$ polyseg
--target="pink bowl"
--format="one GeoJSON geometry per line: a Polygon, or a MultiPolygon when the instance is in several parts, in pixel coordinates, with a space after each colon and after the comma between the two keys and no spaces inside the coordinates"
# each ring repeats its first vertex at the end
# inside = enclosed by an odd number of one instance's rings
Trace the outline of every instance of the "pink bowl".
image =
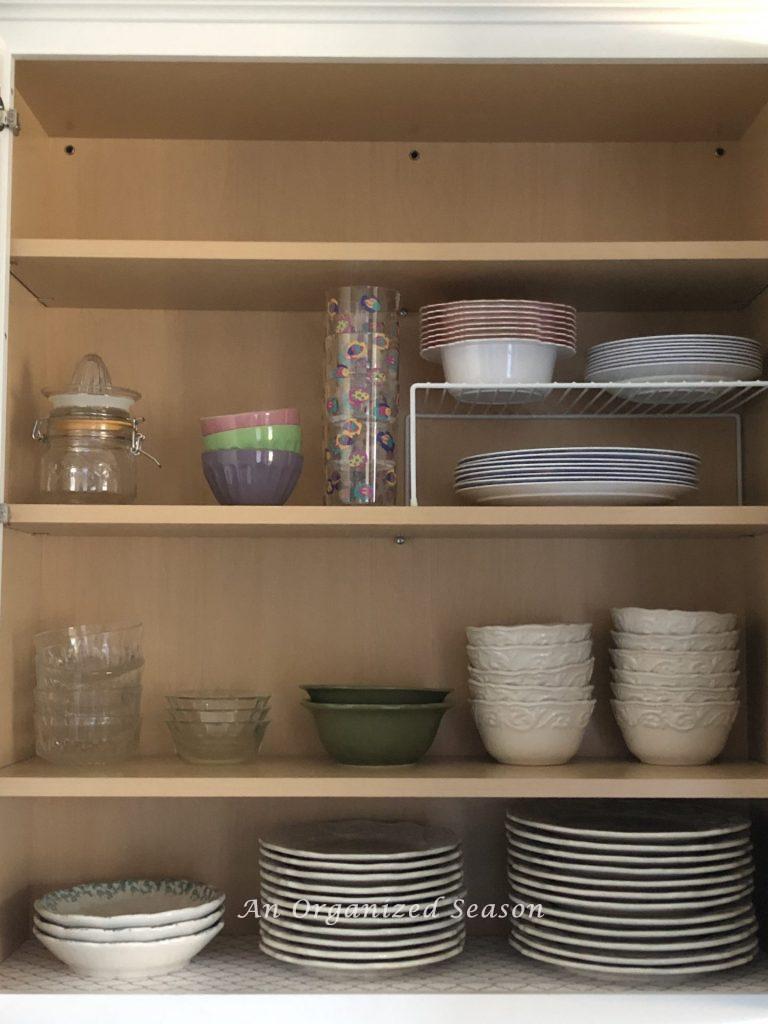
{"type": "Polygon", "coordinates": [[[298,410],[294,408],[283,408],[283,409],[255,411],[201,418],[201,431],[203,436],[243,427],[250,427],[272,425],[300,425],[300,419],[298,410]]]}

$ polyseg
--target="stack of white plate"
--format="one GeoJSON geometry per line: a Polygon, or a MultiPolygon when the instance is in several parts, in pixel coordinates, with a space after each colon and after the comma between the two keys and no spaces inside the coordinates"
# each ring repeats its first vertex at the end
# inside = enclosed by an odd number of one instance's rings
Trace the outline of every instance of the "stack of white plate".
{"type": "Polygon", "coordinates": [[[470,702],[477,727],[488,753],[498,761],[511,764],[548,765],[565,763],[576,754],[595,705],[590,681],[594,664],[590,624],[531,625],[467,627],[470,702]]]}
{"type": "Polygon", "coordinates": [[[461,459],[454,470],[454,491],[465,500],[482,505],[580,504],[663,504],[693,493],[698,488],[699,457],[688,452],[635,447],[603,446],[586,446],[515,450],[484,453],[461,459]]]}
{"type": "Polygon", "coordinates": [[[53,954],[81,977],[139,979],[166,974],[184,968],[223,928],[224,894],[204,884],[185,880],[164,880],[131,879],[122,881],[90,883],[52,892],[35,901],[34,934],[53,954]]]}
{"type": "Polygon", "coordinates": [[[446,382],[460,384],[493,385],[492,390],[478,390],[474,388],[452,388],[450,393],[461,401],[494,404],[528,401],[545,397],[551,389],[534,386],[552,381],[556,358],[573,355],[576,345],[576,312],[572,307],[557,303],[522,300],[471,300],[433,304],[422,308],[420,350],[424,359],[442,363],[446,382]]]}
{"type": "Polygon", "coordinates": [[[265,953],[287,963],[334,970],[397,970],[414,968],[447,960],[462,953],[465,934],[463,915],[457,910],[456,901],[465,898],[460,842],[451,831],[410,822],[352,820],[284,826],[260,841],[261,902],[260,945],[265,953]]]}
{"type": "MultiPolygon", "coordinates": [[[[606,342],[592,346],[587,357],[586,380],[605,383],[646,382],[686,383],[691,382],[748,381],[759,378],[762,372],[763,350],[759,342],[751,339],[724,335],[683,334],[639,337],[606,342]]],[[[620,389],[615,392],[636,401],[666,404],[687,403],[698,400],[710,400],[723,392],[714,389],[656,388],[620,389]]]]}
{"type": "Polygon", "coordinates": [[[614,667],[612,671],[613,710],[626,742],[633,754],[646,763],[668,765],[699,765],[708,763],[721,753],[739,710],[738,671],[738,636],[736,615],[729,613],[632,608],[612,609],[615,648],[611,652],[614,667]]]}
{"type": "Polygon", "coordinates": [[[506,818],[511,901],[528,905],[526,914],[513,921],[510,944],[526,957],[569,968],[612,973],[675,975],[719,971],[749,963],[757,951],[757,926],[752,900],[753,859],[748,820],[739,814],[707,805],[633,801],[625,805],[595,807],[595,802],[567,801],[530,810],[509,809],[506,818]]]}

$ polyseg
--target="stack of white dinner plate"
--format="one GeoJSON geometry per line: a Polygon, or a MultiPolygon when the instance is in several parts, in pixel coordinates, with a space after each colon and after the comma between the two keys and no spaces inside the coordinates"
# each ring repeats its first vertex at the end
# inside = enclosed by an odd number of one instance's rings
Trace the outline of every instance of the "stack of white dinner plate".
{"type": "Polygon", "coordinates": [[[586,446],[515,450],[484,453],[461,459],[454,472],[454,490],[463,500],[485,505],[578,504],[659,504],[670,502],[694,492],[698,488],[700,458],[696,455],[681,451],[633,447],[605,446],[586,446]]]}
{"type": "MultiPolygon", "coordinates": [[[[722,335],[696,334],[642,336],[596,344],[588,351],[586,378],[591,381],[604,383],[641,382],[691,383],[695,382],[748,381],[759,378],[762,372],[763,350],[760,343],[752,339],[722,335]]],[[[723,392],[716,389],[656,388],[616,389],[618,393],[635,401],[671,404],[710,400],[723,392]]]]}
{"type": "Polygon", "coordinates": [[[87,883],[49,893],[35,901],[34,934],[54,955],[80,976],[97,978],[138,979],[166,974],[184,968],[223,928],[224,894],[204,884],[187,880],[165,880],[130,879],[121,881],[87,883]]]}
{"type": "Polygon", "coordinates": [[[421,328],[420,351],[425,359],[442,363],[445,379],[449,383],[493,386],[490,390],[470,388],[451,388],[451,393],[461,401],[494,404],[528,401],[545,397],[551,389],[534,386],[552,382],[556,358],[574,355],[576,344],[576,312],[572,307],[557,303],[522,300],[470,300],[434,304],[421,308],[421,328]]]}
{"type": "Polygon", "coordinates": [[[511,764],[548,765],[565,763],[576,754],[595,705],[591,681],[593,666],[591,624],[559,624],[467,627],[470,702],[477,727],[488,753],[498,761],[511,764]]]}
{"type": "Polygon", "coordinates": [[[663,765],[701,765],[710,762],[722,752],[739,710],[738,669],[739,650],[736,614],[729,613],[633,608],[612,609],[614,647],[611,652],[614,667],[612,671],[613,711],[629,749],[643,762],[663,765]]]}
{"type": "Polygon", "coordinates": [[[282,826],[260,841],[261,908],[260,945],[263,952],[286,963],[331,970],[394,970],[415,968],[447,960],[463,952],[465,932],[463,914],[457,902],[465,898],[461,846],[452,831],[411,822],[351,820],[282,826]]]}
{"type": "Polygon", "coordinates": [[[513,916],[510,944],[524,956],[551,964],[597,972],[670,975],[720,971],[750,962],[757,951],[757,923],[751,899],[754,866],[748,821],[743,815],[708,804],[634,801],[615,807],[580,801],[558,801],[528,809],[511,808],[507,814],[508,873],[512,902],[526,906],[522,916],[513,916]]]}

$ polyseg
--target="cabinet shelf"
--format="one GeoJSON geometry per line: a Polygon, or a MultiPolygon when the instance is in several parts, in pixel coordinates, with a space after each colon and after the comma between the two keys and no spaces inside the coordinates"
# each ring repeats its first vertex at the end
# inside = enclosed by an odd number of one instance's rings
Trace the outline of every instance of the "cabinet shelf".
{"type": "MultiPolygon", "coordinates": [[[[729,971],[670,978],[644,978],[604,975],[561,970],[524,958],[511,949],[503,936],[469,938],[464,954],[441,965],[410,972],[386,972],[384,978],[344,971],[311,974],[261,954],[256,935],[236,937],[221,935],[184,969],[164,977],[125,981],[105,981],[76,977],[35,940],[26,941],[0,968],[0,993],[54,994],[60,998],[67,994],[132,993],[231,995],[258,994],[267,999],[269,995],[306,993],[386,994],[516,994],[561,996],[565,994],[646,994],[656,992],[675,994],[764,994],[768,983],[768,957],[761,953],[752,964],[729,971]]],[[[593,1020],[616,1019],[616,1004],[611,1004],[611,1017],[603,1017],[599,1010],[593,1020]]]]}
{"type": "Polygon", "coordinates": [[[491,508],[450,506],[384,507],[148,505],[87,506],[83,505],[12,504],[5,507],[7,528],[25,533],[70,536],[168,536],[377,538],[438,538],[614,536],[747,536],[768,533],[768,506],[566,506],[491,508]]]}
{"type": "Polygon", "coordinates": [[[0,770],[0,797],[164,797],[383,798],[513,799],[527,797],[550,798],[685,798],[768,799],[768,764],[753,762],[730,762],[691,768],[659,767],[621,760],[578,760],[562,766],[532,767],[502,765],[492,761],[463,758],[429,758],[415,767],[370,768],[341,765],[321,758],[261,757],[251,764],[232,766],[195,766],[173,756],[139,758],[107,769],[58,767],[33,757],[0,770]]]}
{"type": "Polygon", "coordinates": [[[12,274],[46,306],[96,308],[153,308],[321,311],[326,290],[344,281],[370,279],[400,287],[404,308],[415,312],[421,304],[455,298],[489,297],[550,298],[575,304],[579,310],[676,309],[736,309],[746,307],[768,284],[768,241],[481,243],[248,242],[58,239],[16,239],[12,244],[12,274]]]}

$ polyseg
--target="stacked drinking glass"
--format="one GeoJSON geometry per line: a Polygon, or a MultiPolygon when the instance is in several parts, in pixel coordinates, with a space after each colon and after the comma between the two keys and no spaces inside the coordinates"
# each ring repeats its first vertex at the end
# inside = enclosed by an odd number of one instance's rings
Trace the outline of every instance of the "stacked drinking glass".
{"type": "Polygon", "coordinates": [[[51,762],[78,765],[95,765],[122,760],[136,753],[140,729],[141,677],[144,661],[141,649],[141,624],[129,626],[72,626],[39,634],[34,639],[36,651],[35,727],[37,755],[51,762]]]}

